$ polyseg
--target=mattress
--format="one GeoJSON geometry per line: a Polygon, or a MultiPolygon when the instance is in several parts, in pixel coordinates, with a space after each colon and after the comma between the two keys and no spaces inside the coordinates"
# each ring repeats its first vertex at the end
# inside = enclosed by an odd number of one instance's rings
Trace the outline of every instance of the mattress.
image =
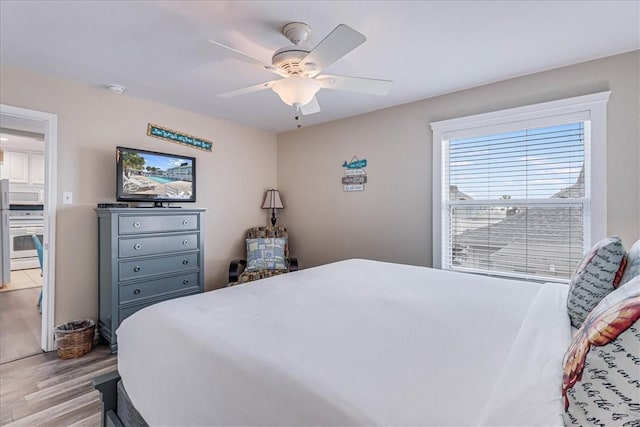
{"type": "Polygon", "coordinates": [[[397,425],[444,426],[481,425],[562,425],[561,361],[572,334],[566,308],[567,285],[532,283],[366,260],[353,259],[311,268],[250,283],[167,301],[145,308],[125,320],[118,330],[118,369],[133,404],[150,425],[397,425]]]}

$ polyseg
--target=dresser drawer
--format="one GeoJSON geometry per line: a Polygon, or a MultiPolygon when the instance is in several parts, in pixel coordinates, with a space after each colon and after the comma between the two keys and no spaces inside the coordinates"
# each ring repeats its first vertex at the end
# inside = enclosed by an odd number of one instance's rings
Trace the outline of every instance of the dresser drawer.
{"type": "MultiPolygon", "coordinates": [[[[157,301],[153,301],[140,304],[124,308],[119,308],[118,312],[119,316],[119,320],[118,325],[120,325],[122,321],[136,312],[144,308],[162,301],[171,299],[173,298],[165,298],[167,299],[157,301]]],[[[183,296],[192,295],[198,292],[194,292],[192,293],[185,293],[185,295],[180,295],[183,296]]],[[[159,332],[158,336],[161,340],[161,332],[159,332]]]]}
{"type": "Polygon", "coordinates": [[[124,238],[120,238],[118,244],[120,258],[126,258],[136,256],[152,255],[193,250],[199,249],[198,233],[192,234],[169,235],[148,237],[140,236],[124,238]]]}
{"type": "Polygon", "coordinates": [[[118,280],[123,281],[147,277],[157,275],[192,270],[198,268],[199,252],[188,252],[190,253],[178,254],[169,256],[121,261],[119,263],[118,280]]]}
{"type": "Polygon", "coordinates": [[[139,301],[146,299],[159,297],[164,295],[168,297],[174,297],[176,293],[195,292],[199,290],[198,273],[191,273],[184,275],[164,278],[125,285],[120,285],[119,290],[119,303],[124,304],[139,301]]]}
{"type": "Polygon", "coordinates": [[[118,326],[125,319],[141,309],[151,305],[157,302],[151,302],[143,304],[142,304],[129,307],[125,308],[120,308],[119,311],[119,321],[118,326]]]}
{"type": "Polygon", "coordinates": [[[197,214],[178,214],[174,215],[122,215],[118,217],[119,234],[131,234],[160,232],[185,231],[195,230],[199,230],[198,218],[197,214]]]}

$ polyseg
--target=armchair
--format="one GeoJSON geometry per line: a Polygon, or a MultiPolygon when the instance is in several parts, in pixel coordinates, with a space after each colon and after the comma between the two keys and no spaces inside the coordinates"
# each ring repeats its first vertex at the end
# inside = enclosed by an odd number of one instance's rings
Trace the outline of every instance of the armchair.
{"type": "Polygon", "coordinates": [[[297,258],[291,258],[289,253],[288,238],[288,234],[285,227],[277,226],[269,226],[265,227],[255,227],[248,230],[246,235],[247,243],[247,249],[246,258],[233,260],[230,264],[229,269],[229,286],[269,277],[276,275],[298,270],[298,263],[297,258]],[[269,245],[269,249],[275,248],[273,252],[274,259],[264,259],[256,258],[256,254],[265,253],[260,251],[260,244],[264,246],[265,243],[269,245]],[[281,257],[277,254],[282,250],[281,257]],[[265,242],[263,239],[270,239],[265,242]]]}

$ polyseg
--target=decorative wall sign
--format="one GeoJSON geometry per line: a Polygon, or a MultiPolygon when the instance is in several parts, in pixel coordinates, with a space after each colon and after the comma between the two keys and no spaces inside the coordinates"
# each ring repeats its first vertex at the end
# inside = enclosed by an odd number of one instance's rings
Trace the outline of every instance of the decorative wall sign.
{"type": "Polygon", "coordinates": [[[210,141],[176,131],[171,129],[165,128],[149,123],[147,130],[147,135],[172,142],[190,146],[199,149],[206,151],[212,151],[212,147],[213,143],[210,141]]]}
{"type": "Polygon", "coordinates": [[[345,192],[360,191],[364,191],[364,184],[351,184],[349,185],[344,185],[344,190],[345,192]]]}
{"type": "Polygon", "coordinates": [[[363,176],[346,176],[342,178],[342,183],[343,185],[356,184],[363,184],[367,182],[367,176],[365,175],[363,176]]]}
{"type": "Polygon", "coordinates": [[[359,169],[363,168],[367,166],[367,159],[359,160],[354,156],[351,161],[351,162],[347,163],[346,160],[343,164],[344,169],[345,168],[352,169],[359,169]]]}
{"type": "Polygon", "coordinates": [[[366,172],[364,168],[368,165],[366,159],[359,160],[355,155],[350,162],[345,161],[342,166],[345,170],[342,179],[343,188],[345,192],[360,191],[364,191],[364,185],[367,181],[366,172]]]}

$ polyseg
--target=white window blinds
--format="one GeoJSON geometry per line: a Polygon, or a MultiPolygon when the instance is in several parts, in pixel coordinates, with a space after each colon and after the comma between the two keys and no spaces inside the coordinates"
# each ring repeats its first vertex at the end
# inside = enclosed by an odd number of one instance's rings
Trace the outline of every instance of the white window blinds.
{"type": "Polygon", "coordinates": [[[575,121],[570,123],[453,139],[443,141],[442,188],[443,215],[442,268],[541,280],[568,280],[582,257],[585,239],[585,227],[588,220],[589,165],[586,160],[585,139],[589,137],[589,121],[575,121]]]}

